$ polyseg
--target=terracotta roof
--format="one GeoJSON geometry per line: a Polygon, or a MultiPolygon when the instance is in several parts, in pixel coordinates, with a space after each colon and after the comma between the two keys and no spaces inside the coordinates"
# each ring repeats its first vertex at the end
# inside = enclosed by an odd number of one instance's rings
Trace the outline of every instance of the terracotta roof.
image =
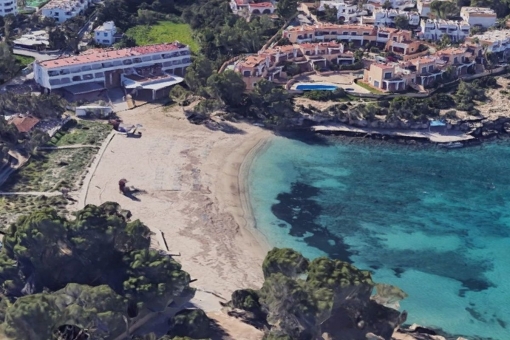
{"type": "Polygon", "coordinates": [[[378,63],[374,63],[370,65],[381,69],[393,69],[394,67],[394,65],[382,64],[378,63]]]}
{"type": "Polygon", "coordinates": [[[27,116],[23,117],[17,116],[9,120],[9,124],[13,124],[21,134],[22,133],[30,132],[40,120],[39,119],[32,116],[27,116]]]}
{"type": "Polygon", "coordinates": [[[252,55],[247,57],[239,63],[242,66],[249,67],[253,67],[258,65],[266,60],[266,58],[264,57],[252,55]]]}
{"type": "Polygon", "coordinates": [[[259,3],[253,3],[249,4],[249,7],[257,7],[266,8],[270,8],[274,7],[272,3],[268,2],[263,2],[259,3]]]}
{"type": "Polygon", "coordinates": [[[452,47],[446,49],[437,51],[436,54],[439,55],[448,55],[465,53],[466,52],[466,48],[460,48],[452,47]]]}
{"type": "Polygon", "coordinates": [[[68,57],[45,61],[38,63],[42,66],[49,69],[81,64],[85,64],[128,57],[133,56],[140,56],[160,52],[166,52],[176,50],[187,46],[176,42],[173,43],[169,43],[145,46],[141,46],[116,50],[106,49],[95,49],[89,50],[77,56],[68,57]]]}

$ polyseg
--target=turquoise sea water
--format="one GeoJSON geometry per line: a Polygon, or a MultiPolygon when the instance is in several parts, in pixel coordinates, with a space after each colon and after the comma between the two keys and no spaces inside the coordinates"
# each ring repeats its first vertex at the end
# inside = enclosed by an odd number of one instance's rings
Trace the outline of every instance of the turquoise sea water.
{"type": "Polygon", "coordinates": [[[451,334],[461,334],[471,338],[510,340],[510,143],[487,144],[472,148],[445,150],[429,147],[410,147],[388,144],[379,145],[328,141],[327,145],[302,142],[277,136],[265,151],[257,156],[250,171],[249,180],[250,196],[257,227],[273,246],[295,248],[311,258],[324,255],[353,262],[359,268],[372,270],[375,281],[397,285],[409,294],[409,298],[401,302],[401,308],[409,312],[408,322],[442,329],[451,334]]]}

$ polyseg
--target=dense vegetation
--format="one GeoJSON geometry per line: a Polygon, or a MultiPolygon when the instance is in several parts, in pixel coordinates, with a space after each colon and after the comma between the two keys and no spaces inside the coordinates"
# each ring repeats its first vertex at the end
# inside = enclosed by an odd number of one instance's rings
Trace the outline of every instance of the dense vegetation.
{"type": "Polygon", "coordinates": [[[231,306],[251,313],[254,318],[265,323],[267,328],[265,339],[316,339],[324,337],[325,332],[328,339],[362,339],[370,332],[389,340],[395,327],[405,321],[405,314],[401,314],[396,310],[385,306],[405,298],[406,294],[396,287],[385,285],[376,285],[372,280],[369,272],[360,270],[347,263],[322,257],[309,261],[300,254],[290,249],[281,249],[275,248],[267,254],[263,264],[264,282],[261,290],[237,290],[232,295],[231,306]],[[371,298],[373,287],[378,288],[376,297],[371,298]]]}
{"type": "MultiPolygon", "coordinates": [[[[3,330],[11,339],[99,339],[114,338],[126,332],[130,325],[149,313],[165,310],[170,305],[175,315],[194,294],[194,290],[189,287],[190,277],[171,257],[150,249],[150,230],[138,220],[129,221],[130,213],[121,209],[117,203],[105,203],[100,206],[87,205],[83,210],[77,212],[75,220],[66,220],[48,207],[21,218],[10,226],[3,240],[3,247],[0,253],[0,283],[1,291],[0,314],[3,330]]],[[[182,320],[182,316],[175,321],[182,320]]]]}

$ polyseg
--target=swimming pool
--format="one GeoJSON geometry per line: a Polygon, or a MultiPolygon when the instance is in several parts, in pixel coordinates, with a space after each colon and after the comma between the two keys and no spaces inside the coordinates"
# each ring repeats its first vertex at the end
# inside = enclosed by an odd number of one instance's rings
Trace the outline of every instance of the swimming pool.
{"type": "Polygon", "coordinates": [[[316,90],[333,91],[337,89],[337,86],[333,85],[323,84],[300,84],[296,86],[296,90],[300,90],[304,91],[311,90],[316,90]]]}

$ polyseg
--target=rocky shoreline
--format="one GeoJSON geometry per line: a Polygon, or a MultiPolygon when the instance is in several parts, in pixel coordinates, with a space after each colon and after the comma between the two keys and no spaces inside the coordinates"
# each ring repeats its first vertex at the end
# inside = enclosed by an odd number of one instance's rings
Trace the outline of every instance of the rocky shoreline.
{"type": "Polygon", "coordinates": [[[397,121],[393,122],[358,120],[351,119],[347,120],[333,120],[311,119],[305,118],[301,120],[299,126],[317,134],[366,138],[378,140],[386,140],[401,141],[415,143],[426,143],[441,144],[455,142],[460,142],[464,146],[470,146],[479,145],[483,142],[497,139],[501,137],[506,137],[510,135],[510,118],[506,117],[500,117],[494,120],[482,117],[478,119],[474,119],[453,121],[448,121],[444,127],[429,127],[429,123],[411,122],[397,121]]]}

